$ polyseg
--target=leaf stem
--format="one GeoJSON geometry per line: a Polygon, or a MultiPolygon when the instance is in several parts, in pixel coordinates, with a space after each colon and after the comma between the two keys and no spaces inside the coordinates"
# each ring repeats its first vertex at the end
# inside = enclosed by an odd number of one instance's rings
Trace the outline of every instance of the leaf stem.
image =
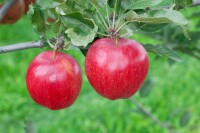
{"type": "Polygon", "coordinates": [[[108,37],[109,35],[104,34],[99,32],[96,32],[97,34],[108,37]]]}
{"type": "Polygon", "coordinates": [[[116,28],[118,28],[121,21],[123,17],[124,13],[122,14],[121,14],[117,21],[116,28]]]}
{"type": "Polygon", "coordinates": [[[116,12],[116,8],[117,0],[115,2],[114,11],[112,24],[112,28],[116,27],[115,26],[115,22],[116,12]]]}
{"type": "Polygon", "coordinates": [[[105,21],[102,15],[99,11],[97,7],[91,2],[89,1],[96,9],[96,10],[100,17],[106,29],[107,30],[108,30],[108,26],[105,21]]]}
{"type": "Polygon", "coordinates": [[[120,32],[118,31],[128,23],[132,21],[128,21],[124,23],[115,31],[114,35],[115,34],[118,32],[120,32]]]}
{"type": "Polygon", "coordinates": [[[107,18],[108,23],[109,27],[111,27],[110,22],[109,16],[108,5],[108,0],[107,0],[106,5],[107,18]]]}

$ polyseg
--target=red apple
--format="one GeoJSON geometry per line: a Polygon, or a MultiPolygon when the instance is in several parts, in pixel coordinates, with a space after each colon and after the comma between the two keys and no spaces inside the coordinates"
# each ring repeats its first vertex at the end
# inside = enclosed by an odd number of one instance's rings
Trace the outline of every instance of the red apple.
{"type": "Polygon", "coordinates": [[[86,56],[85,63],[85,69],[87,77],[90,83],[95,90],[102,96],[111,100],[128,98],[135,94],[140,87],[143,83],[147,75],[149,66],[148,56],[146,51],[141,44],[133,40],[121,38],[116,42],[110,38],[97,39],[89,49],[86,56]]]}
{"type": "Polygon", "coordinates": [[[47,51],[38,55],[31,63],[27,71],[26,80],[27,87],[30,94],[34,101],[39,104],[53,110],[57,110],[62,109],[68,107],[74,103],[78,96],[81,88],[82,82],[82,74],[81,69],[79,65],[75,59],[65,53],[59,52],[56,53],[55,58],[53,58],[53,51],[47,51]]]}
{"type": "MultiPolygon", "coordinates": [[[[5,24],[7,23],[12,24],[14,23],[21,18],[24,13],[25,9],[25,5],[24,0],[16,0],[16,1],[11,7],[0,22],[0,24],[5,24]]],[[[0,9],[3,5],[5,4],[0,4],[0,9]]]]}

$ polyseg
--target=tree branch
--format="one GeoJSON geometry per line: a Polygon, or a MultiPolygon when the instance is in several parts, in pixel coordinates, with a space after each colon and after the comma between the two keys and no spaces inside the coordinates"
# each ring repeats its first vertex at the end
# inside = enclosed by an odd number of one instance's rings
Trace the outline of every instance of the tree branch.
{"type": "Polygon", "coordinates": [[[16,1],[17,0],[9,0],[8,2],[4,4],[2,8],[0,8],[0,22],[2,20],[5,15],[12,6],[16,1]]]}
{"type": "Polygon", "coordinates": [[[151,112],[147,111],[144,106],[135,99],[133,98],[131,98],[130,101],[134,103],[137,107],[139,110],[140,111],[147,117],[151,119],[152,121],[161,127],[166,129],[172,133],[176,133],[171,125],[165,122],[160,121],[160,120],[153,115],[152,116],[151,112]]]}
{"type": "Polygon", "coordinates": [[[9,52],[22,50],[26,49],[35,48],[41,48],[46,46],[41,42],[43,41],[33,41],[31,42],[22,43],[18,44],[14,44],[6,46],[4,46],[0,47],[0,54],[9,52]]]}
{"type": "Polygon", "coordinates": [[[199,6],[200,4],[200,0],[195,0],[197,1],[192,0],[194,1],[191,7],[199,6]]]}
{"type": "MultiPolygon", "coordinates": [[[[196,1],[193,0],[192,6],[191,4],[189,7],[195,7],[200,5],[200,0],[196,0],[196,1]]],[[[179,6],[178,9],[178,10],[183,9],[185,8],[183,6],[179,6]]]]}

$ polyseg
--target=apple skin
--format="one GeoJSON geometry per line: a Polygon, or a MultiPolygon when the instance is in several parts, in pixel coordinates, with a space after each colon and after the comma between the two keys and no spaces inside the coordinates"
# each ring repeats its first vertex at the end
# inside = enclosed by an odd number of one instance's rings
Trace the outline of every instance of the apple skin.
{"type": "Polygon", "coordinates": [[[31,63],[27,71],[26,79],[26,83],[28,90],[29,93],[35,102],[39,104],[52,110],[59,110],[68,107],[74,103],[78,96],[81,89],[82,83],[82,72],[80,67],[76,60],[70,56],[64,53],[60,52],[56,52],[55,58],[53,60],[53,51],[47,51],[38,55],[31,63]]]}
{"type": "Polygon", "coordinates": [[[86,55],[85,64],[85,71],[88,79],[93,88],[102,96],[111,100],[121,99],[125,99],[130,97],[137,92],[143,83],[148,73],[149,64],[148,57],[147,53],[143,46],[136,41],[124,38],[120,38],[117,45],[111,38],[102,38],[95,41],[90,47],[86,55]]]}
{"type": "Polygon", "coordinates": [[[32,2],[34,4],[36,1],[37,0],[24,0],[25,2],[25,13],[29,10],[29,6],[32,2]]]}
{"type": "MultiPolygon", "coordinates": [[[[7,24],[12,24],[14,23],[21,18],[24,13],[25,9],[25,5],[24,0],[16,0],[16,2],[14,4],[8,11],[0,22],[0,24],[5,24],[9,23],[7,24]]],[[[2,4],[0,6],[1,7],[4,5],[2,4]]]]}

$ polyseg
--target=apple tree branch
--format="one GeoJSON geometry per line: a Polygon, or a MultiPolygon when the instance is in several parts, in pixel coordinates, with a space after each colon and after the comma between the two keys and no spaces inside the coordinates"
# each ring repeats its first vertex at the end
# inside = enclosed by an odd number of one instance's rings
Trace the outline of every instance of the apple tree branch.
{"type": "Polygon", "coordinates": [[[146,110],[144,106],[134,98],[130,98],[129,100],[133,103],[142,114],[152,120],[152,122],[158,125],[163,128],[167,129],[170,133],[176,133],[176,131],[175,131],[173,126],[166,122],[163,122],[161,121],[150,112],[151,111],[146,110]]]}
{"type": "Polygon", "coordinates": [[[40,48],[45,47],[45,46],[42,41],[31,41],[33,42],[28,42],[16,44],[9,45],[0,47],[0,54],[10,52],[22,50],[33,48],[40,48]]]}

